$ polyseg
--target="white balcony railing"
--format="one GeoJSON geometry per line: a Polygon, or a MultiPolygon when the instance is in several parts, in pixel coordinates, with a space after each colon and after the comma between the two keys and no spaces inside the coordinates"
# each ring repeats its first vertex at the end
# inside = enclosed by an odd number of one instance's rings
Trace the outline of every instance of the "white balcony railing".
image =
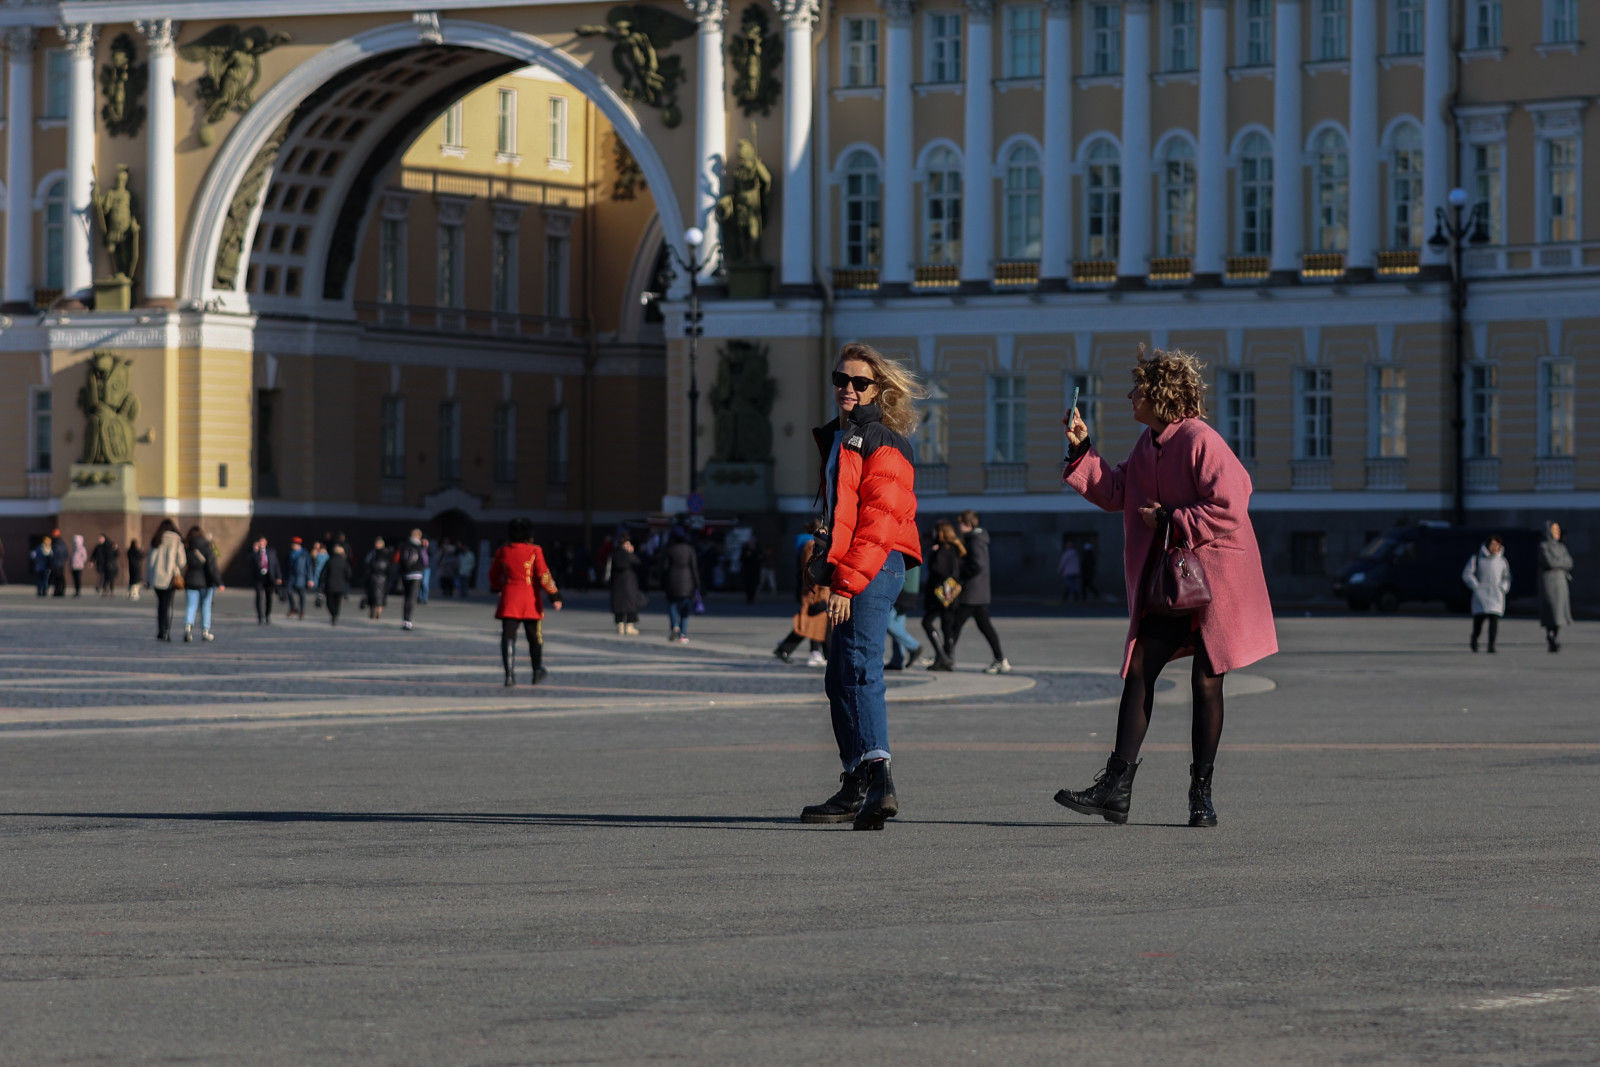
{"type": "Polygon", "coordinates": [[[915,470],[915,489],[918,495],[946,494],[948,490],[948,466],[944,464],[919,464],[915,470]]]}
{"type": "Polygon", "coordinates": [[[46,499],[50,497],[52,485],[52,471],[40,471],[38,472],[29,472],[27,476],[27,496],[31,499],[46,499]]]}
{"type": "Polygon", "coordinates": [[[1600,272],[1600,242],[1567,242],[1538,245],[1511,245],[1470,247],[1464,251],[1463,265],[1468,278],[1479,278],[1523,274],[1571,273],[1587,271],[1600,272]]]}
{"type": "Polygon", "coordinates": [[[986,463],[985,468],[985,493],[1003,493],[1020,492],[1025,489],[1026,477],[1026,463],[986,463]]]}
{"type": "Polygon", "coordinates": [[[1375,457],[1366,459],[1366,489],[1371,490],[1404,490],[1406,486],[1406,470],[1407,462],[1405,457],[1375,457]]]}
{"type": "Polygon", "coordinates": [[[1500,489],[1500,461],[1498,457],[1470,458],[1465,462],[1465,487],[1468,491],[1479,492],[1494,492],[1500,489]]]}
{"type": "Polygon", "coordinates": [[[1575,486],[1575,460],[1573,456],[1550,456],[1536,458],[1535,489],[1540,490],[1572,490],[1575,486]]]}
{"type": "Polygon", "coordinates": [[[1332,484],[1331,476],[1333,467],[1331,459],[1319,458],[1315,459],[1296,459],[1291,462],[1291,489],[1311,491],[1330,489],[1332,484]]]}

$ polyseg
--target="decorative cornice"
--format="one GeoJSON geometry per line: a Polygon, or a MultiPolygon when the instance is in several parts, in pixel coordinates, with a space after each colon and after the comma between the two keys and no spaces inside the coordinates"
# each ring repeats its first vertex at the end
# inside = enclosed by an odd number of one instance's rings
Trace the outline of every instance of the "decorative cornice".
{"type": "Polygon", "coordinates": [[[503,200],[497,200],[492,203],[493,228],[500,232],[515,232],[520,228],[521,220],[527,205],[519,201],[503,200]]]}
{"type": "Polygon", "coordinates": [[[437,215],[438,222],[445,225],[460,225],[464,223],[468,208],[472,201],[472,197],[462,197],[443,194],[436,195],[437,215]]]}
{"type": "Polygon", "coordinates": [[[1045,7],[1048,15],[1062,16],[1064,15],[1071,16],[1072,0],[1045,0],[1045,7]]]}
{"type": "Polygon", "coordinates": [[[154,55],[174,52],[175,43],[180,27],[180,22],[167,18],[136,20],[135,25],[139,32],[146,37],[150,53],[154,55]]]}
{"type": "Polygon", "coordinates": [[[909,25],[913,19],[916,5],[915,0],[881,0],[882,6],[891,25],[909,25]]]}
{"type": "Polygon", "coordinates": [[[685,0],[686,5],[695,16],[701,32],[721,32],[727,12],[726,0],[685,0]]]}
{"type": "Polygon", "coordinates": [[[88,22],[77,24],[63,24],[57,27],[57,32],[65,43],[67,52],[75,58],[82,59],[92,58],[94,44],[98,34],[96,27],[88,22]]]}
{"type": "Polygon", "coordinates": [[[544,211],[544,219],[547,236],[565,237],[570,235],[572,226],[575,219],[575,212],[562,208],[546,207],[544,211]]]}
{"type": "Polygon", "coordinates": [[[1533,116],[1537,136],[1579,135],[1582,131],[1582,112],[1589,102],[1580,98],[1523,105],[1533,116]]]}
{"type": "Polygon", "coordinates": [[[803,21],[807,27],[817,19],[819,11],[818,0],[773,0],[774,5],[785,23],[792,26],[803,21]]]}
{"type": "Polygon", "coordinates": [[[992,21],[995,5],[994,0],[963,0],[969,19],[974,22],[985,23],[992,21]]]}
{"type": "Polygon", "coordinates": [[[1468,143],[1504,140],[1507,130],[1507,118],[1511,110],[1511,104],[1500,105],[1459,107],[1455,109],[1458,136],[1468,143]]]}
{"type": "Polygon", "coordinates": [[[438,45],[443,45],[443,36],[437,11],[419,11],[412,14],[412,20],[418,31],[419,40],[427,44],[438,45]]]}
{"type": "Polygon", "coordinates": [[[18,60],[31,64],[36,36],[35,30],[30,27],[11,27],[4,31],[3,46],[8,55],[15,55],[18,60]]]}
{"type": "Polygon", "coordinates": [[[411,203],[417,194],[414,190],[396,189],[385,189],[383,195],[381,206],[382,218],[392,220],[403,220],[408,219],[411,203]]]}

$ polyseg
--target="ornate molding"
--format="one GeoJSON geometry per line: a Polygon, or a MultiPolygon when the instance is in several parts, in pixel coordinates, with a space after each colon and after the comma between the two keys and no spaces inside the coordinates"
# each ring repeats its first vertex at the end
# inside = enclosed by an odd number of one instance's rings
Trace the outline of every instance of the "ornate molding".
{"type": "Polygon", "coordinates": [[[819,17],[819,0],[773,0],[783,22],[792,27],[803,22],[807,28],[819,17]]]}
{"type": "Polygon", "coordinates": [[[566,209],[550,207],[544,209],[544,222],[547,236],[560,237],[566,237],[570,236],[572,226],[576,216],[575,212],[566,209]]]}
{"type": "Polygon", "coordinates": [[[19,60],[32,64],[33,50],[37,36],[35,30],[30,27],[10,27],[4,31],[3,47],[8,55],[15,54],[19,60]]]}
{"type": "Polygon", "coordinates": [[[442,45],[444,41],[437,11],[419,11],[412,14],[412,20],[417,28],[419,39],[425,43],[435,45],[442,45]]]}
{"type": "Polygon", "coordinates": [[[909,25],[915,14],[915,0],[881,0],[883,8],[889,21],[893,25],[909,25]]]}
{"type": "Polygon", "coordinates": [[[517,201],[498,200],[491,202],[493,229],[498,232],[515,232],[519,230],[526,205],[517,201]]]}
{"type": "Polygon", "coordinates": [[[686,5],[694,15],[700,31],[713,33],[722,31],[728,10],[726,0],[685,0],[686,5]]]}
{"type": "Polygon", "coordinates": [[[970,21],[985,23],[992,21],[995,8],[995,0],[962,0],[970,21]]]}
{"type": "Polygon", "coordinates": [[[1045,0],[1045,7],[1048,15],[1063,16],[1070,16],[1072,7],[1072,0],[1045,0]]]}
{"type": "Polygon", "coordinates": [[[400,189],[389,189],[384,191],[381,204],[381,217],[390,220],[408,220],[411,204],[417,195],[416,191],[400,189]]]}
{"type": "Polygon", "coordinates": [[[1582,136],[1582,113],[1588,102],[1580,99],[1567,100],[1523,105],[1533,117],[1537,136],[1543,137],[1562,136],[1582,136]]]}
{"type": "Polygon", "coordinates": [[[437,221],[443,225],[464,225],[467,210],[472,201],[471,197],[459,197],[439,194],[436,198],[437,208],[437,221]]]}
{"type": "Polygon", "coordinates": [[[75,59],[92,58],[94,46],[99,30],[91,23],[79,23],[77,24],[63,24],[57,27],[57,31],[66,46],[65,50],[75,59]]]}
{"type": "Polygon", "coordinates": [[[1511,109],[1511,105],[1497,105],[1490,107],[1457,108],[1456,117],[1458,136],[1469,144],[1504,140],[1507,132],[1507,118],[1511,109]]]}
{"type": "Polygon", "coordinates": [[[173,53],[181,24],[174,20],[166,18],[135,20],[134,25],[147,40],[150,55],[173,53]]]}

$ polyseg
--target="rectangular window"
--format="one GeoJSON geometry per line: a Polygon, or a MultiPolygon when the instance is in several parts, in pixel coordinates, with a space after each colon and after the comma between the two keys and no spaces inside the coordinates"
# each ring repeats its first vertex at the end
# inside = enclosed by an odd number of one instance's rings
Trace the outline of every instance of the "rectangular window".
{"type": "Polygon", "coordinates": [[[459,400],[449,399],[440,402],[438,409],[438,473],[441,483],[450,484],[460,481],[461,429],[461,409],[459,400]]]}
{"type": "Polygon", "coordinates": [[[564,486],[568,484],[569,457],[568,452],[568,415],[566,407],[558,405],[549,409],[547,418],[546,481],[548,486],[564,486]]]}
{"type": "Polygon", "coordinates": [[[1263,142],[1262,147],[1268,149],[1257,154],[1246,154],[1240,158],[1238,170],[1239,210],[1239,253],[1243,255],[1268,255],[1271,249],[1272,183],[1272,159],[1269,148],[1263,142]]]}
{"type": "Polygon", "coordinates": [[[379,301],[388,304],[403,304],[407,302],[404,289],[405,245],[405,224],[403,220],[387,218],[381,220],[380,245],[379,301]]]}
{"type": "Polygon", "coordinates": [[[927,81],[936,83],[957,82],[962,79],[962,16],[957,13],[933,13],[928,16],[927,59],[927,81]]]}
{"type": "Polygon", "coordinates": [[[46,77],[44,108],[41,118],[63,120],[69,118],[71,59],[66,51],[50,50],[45,53],[46,61],[46,77]]]}
{"type": "Polygon", "coordinates": [[[496,407],[494,423],[494,478],[497,483],[510,484],[516,482],[517,430],[515,402],[504,402],[496,407]]]}
{"type": "Polygon", "coordinates": [[[1500,0],[1473,0],[1473,9],[1470,35],[1471,47],[1478,49],[1490,49],[1499,48],[1502,43],[1502,5],[1500,0]]]}
{"type": "Polygon", "coordinates": [[[1568,242],[1578,240],[1578,147],[1576,139],[1568,137],[1543,140],[1541,148],[1545,166],[1545,217],[1541,226],[1541,238],[1548,242],[1568,242]]]}
{"type": "Polygon", "coordinates": [[[961,221],[961,173],[952,165],[955,157],[947,151],[938,157],[925,177],[925,261],[931,264],[952,264],[960,261],[961,221]]]}
{"type": "Polygon", "coordinates": [[[46,288],[59,291],[64,285],[65,248],[64,243],[67,216],[65,182],[57,181],[47,191],[42,229],[43,283],[46,288]]]}
{"type": "Polygon", "coordinates": [[[844,18],[843,23],[843,57],[842,70],[844,87],[872,87],[878,85],[878,20],[873,18],[844,18]]]}
{"type": "Polygon", "coordinates": [[[446,308],[459,308],[464,306],[464,226],[456,223],[443,223],[439,225],[436,306],[446,308]]]}
{"type": "Polygon", "coordinates": [[[1298,391],[1296,438],[1296,458],[1304,460],[1331,459],[1332,425],[1332,370],[1324,368],[1303,368],[1298,371],[1298,391]]]}
{"type": "Polygon", "coordinates": [[[1390,158],[1390,220],[1389,247],[1396,249],[1419,249],[1423,240],[1423,216],[1422,203],[1423,193],[1422,154],[1419,142],[1409,141],[1397,145],[1390,158]]]}
{"type": "Polygon", "coordinates": [[[1244,370],[1222,370],[1219,375],[1221,407],[1219,428],[1223,436],[1241,462],[1248,464],[1254,462],[1256,455],[1256,400],[1254,371],[1244,370]]]}
{"type": "Polygon", "coordinates": [[[1422,0],[1393,0],[1391,31],[1391,51],[1396,54],[1405,55],[1421,54],[1422,50],[1423,29],[1422,12],[1422,0]]]}
{"type": "Polygon", "coordinates": [[[1476,209],[1485,212],[1490,242],[1496,244],[1503,243],[1503,142],[1474,144],[1469,147],[1469,153],[1473,198],[1476,209]]]}
{"type": "Polygon", "coordinates": [[[1086,67],[1089,75],[1113,75],[1121,73],[1122,49],[1121,4],[1097,3],[1091,5],[1086,37],[1088,53],[1086,67]]]}
{"type": "Polygon", "coordinates": [[[568,157],[568,101],[565,97],[553,96],[549,98],[549,155],[552,160],[566,161],[568,157]]]}
{"type": "Polygon", "coordinates": [[[1567,457],[1575,455],[1575,364],[1565,360],[1550,360],[1540,364],[1540,455],[1544,457],[1567,457]]]}
{"type": "Polygon", "coordinates": [[[948,389],[942,381],[934,379],[926,383],[930,395],[921,406],[922,418],[912,437],[915,459],[918,465],[940,465],[948,463],[948,389]]]}
{"type": "Polygon", "coordinates": [[[1167,69],[1173,71],[1186,71],[1196,69],[1196,48],[1195,3],[1191,0],[1168,0],[1166,7],[1167,69]]]}
{"type": "Polygon", "coordinates": [[[1368,455],[1372,458],[1401,458],[1406,456],[1406,373],[1404,368],[1389,366],[1374,366],[1369,369],[1369,416],[1368,455]]]}
{"type": "Polygon", "coordinates": [[[458,101],[444,111],[442,146],[450,148],[459,148],[464,147],[463,136],[463,107],[462,102],[458,101]]]}
{"type": "Polygon", "coordinates": [[[1006,76],[1012,78],[1039,77],[1042,70],[1042,35],[1041,8],[1033,6],[1012,6],[1005,9],[1006,21],[1006,76]]]}
{"type": "Polygon", "coordinates": [[[1267,66],[1273,63],[1273,13],[1272,0],[1242,0],[1239,60],[1242,66],[1267,66]]]}
{"type": "Polygon", "coordinates": [[[989,430],[990,436],[989,461],[996,463],[1021,463],[1026,461],[1026,380],[1023,376],[1002,374],[988,376],[990,409],[989,430]]]}
{"type": "Polygon", "coordinates": [[[1490,458],[1498,456],[1498,384],[1497,367],[1492,364],[1477,363],[1468,367],[1467,418],[1467,434],[1468,456],[1472,458],[1490,458]]]}
{"type": "Polygon", "coordinates": [[[518,311],[518,282],[517,278],[518,234],[514,231],[495,231],[493,240],[492,311],[499,313],[514,313],[518,311]]]}
{"type": "Polygon", "coordinates": [[[29,449],[29,470],[36,472],[49,472],[52,468],[53,404],[53,394],[48,386],[34,386],[29,391],[29,414],[30,426],[29,449]]]}
{"type": "Polygon", "coordinates": [[[403,478],[405,473],[405,400],[403,396],[389,395],[382,398],[380,413],[381,451],[381,473],[384,478],[403,478]]]}
{"type": "Polygon", "coordinates": [[[1102,410],[1101,379],[1097,374],[1068,373],[1065,377],[1062,405],[1064,409],[1071,404],[1074,391],[1078,392],[1078,409],[1092,436],[1100,431],[1102,410]]]}
{"type": "Polygon", "coordinates": [[[1345,0],[1318,0],[1318,33],[1319,43],[1318,58],[1322,60],[1337,60],[1347,58],[1347,18],[1345,10],[1345,0]]]}
{"type": "Polygon", "coordinates": [[[504,156],[515,155],[517,150],[517,92],[512,89],[499,89],[498,94],[497,119],[497,153],[504,156]]]}
{"type": "Polygon", "coordinates": [[[1573,43],[1578,41],[1578,7],[1577,0],[1546,0],[1547,17],[1546,40],[1552,43],[1573,43]]]}
{"type": "Polygon", "coordinates": [[[566,318],[568,314],[567,255],[567,241],[564,237],[547,236],[545,253],[545,316],[553,318],[566,318]]]}

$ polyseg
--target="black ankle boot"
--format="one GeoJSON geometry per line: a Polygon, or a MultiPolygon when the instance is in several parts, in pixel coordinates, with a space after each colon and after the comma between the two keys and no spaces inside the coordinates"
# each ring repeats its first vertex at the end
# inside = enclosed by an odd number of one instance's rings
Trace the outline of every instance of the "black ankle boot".
{"type": "Polygon", "coordinates": [[[853,830],[882,830],[886,820],[898,815],[898,803],[887,758],[870,761],[866,768],[867,789],[864,801],[854,820],[853,830]]]}
{"type": "Polygon", "coordinates": [[[807,805],[802,809],[801,820],[807,823],[836,823],[851,820],[862,807],[867,795],[867,769],[865,764],[840,775],[841,787],[838,792],[820,804],[807,805]]]}
{"type": "Polygon", "coordinates": [[[1212,827],[1217,825],[1217,817],[1212,801],[1211,792],[1213,765],[1190,765],[1191,783],[1189,793],[1189,827],[1212,827]]]}
{"type": "Polygon", "coordinates": [[[512,687],[516,685],[514,668],[506,667],[504,674],[504,687],[512,687]]]}
{"type": "Polygon", "coordinates": [[[1111,823],[1126,824],[1131,803],[1131,788],[1139,763],[1129,763],[1112,754],[1104,770],[1097,775],[1095,781],[1088,789],[1081,791],[1059,790],[1055,797],[1056,802],[1081,813],[1101,816],[1111,823]]]}

